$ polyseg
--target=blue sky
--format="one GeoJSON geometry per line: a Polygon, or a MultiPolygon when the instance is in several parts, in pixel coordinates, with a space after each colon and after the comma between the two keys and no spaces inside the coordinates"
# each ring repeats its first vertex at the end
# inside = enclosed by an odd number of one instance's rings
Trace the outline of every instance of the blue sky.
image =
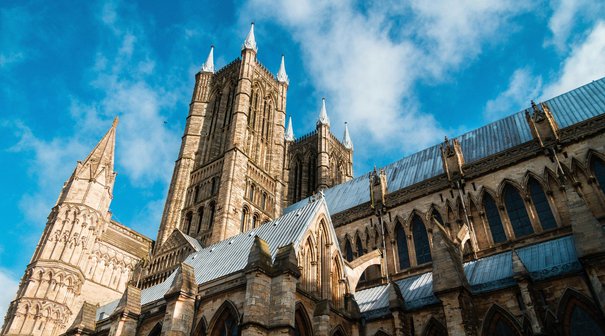
{"type": "Polygon", "coordinates": [[[4,312],[45,225],[46,217],[77,160],[82,160],[109,127],[114,116],[121,117],[117,133],[116,182],[112,207],[114,219],[151,237],[155,237],[190,98],[194,76],[205,59],[211,44],[215,44],[215,63],[218,68],[237,58],[251,21],[255,21],[259,60],[269,69],[277,73],[281,53],[285,54],[287,71],[290,78],[287,113],[293,117],[296,136],[313,130],[321,100],[325,96],[334,134],[342,135],[344,121],[348,121],[355,148],[355,172],[359,174],[440,141],[446,135],[455,136],[526,107],[531,99],[547,99],[605,75],[605,5],[600,1],[579,0],[504,2],[500,0],[464,1],[372,1],[250,0],[237,3],[226,1],[175,1],[171,2],[133,1],[8,1],[0,3],[0,153],[2,186],[0,252],[0,315],[4,312]]]}

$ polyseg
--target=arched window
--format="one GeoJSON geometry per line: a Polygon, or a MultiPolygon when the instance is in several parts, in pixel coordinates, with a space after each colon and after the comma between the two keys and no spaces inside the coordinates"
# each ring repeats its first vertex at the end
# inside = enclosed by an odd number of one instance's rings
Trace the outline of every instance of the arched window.
{"type": "Polygon", "coordinates": [[[521,333],[518,327],[512,318],[503,309],[499,307],[494,305],[488,312],[485,319],[483,329],[482,336],[521,336],[521,333]]]}
{"type": "Polygon", "coordinates": [[[443,324],[438,321],[434,318],[431,318],[427,324],[423,335],[426,336],[447,336],[448,334],[446,329],[443,325],[443,324]]]}
{"type": "Polygon", "coordinates": [[[266,206],[267,196],[267,194],[263,192],[261,200],[261,209],[264,210],[265,210],[266,206]]]}
{"type": "Polygon", "coordinates": [[[188,212],[186,215],[185,220],[185,224],[183,228],[185,229],[185,233],[189,234],[191,227],[192,218],[193,214],[192,212],[188,212]]]}
{"type": "Polygon", "coordinates": [[[545,230],[553,229],[557,227],[556,222],[546,196],[544,192],[540,183],[533,178],[529,178],[528,187],[530,192],[531,198],[535,208],[542,227],[545,230]]]}
{"type": "Polygon", "coordinates": [[[500,243],[508,240],[504,231],[503,226],[498,210],[497,206],[494,200],[489,193],[484,193],[483,204],[485,211],[485,216],[489,226],[491,232],[492,238],[494,243],[500,243]]]}
{"type": "Polygon", "coordinates": [[[214,202],[211,202],[210,205],[209,216],[209,220],[208,229],[211,229],[213,225],[215,213],[215,208],[216,206],[214,202]]]}
{"type": "Polygon", "coordinates": [[[356,241],[357,257],[359,257],[363,255],[364,254],[364,250],[363,247],[362,242],[359,236],[357,235],[356,241]]]}
{"type": "Polygon", "coordinates": [[[316,172],[316,160],[313,154],[311,154],[308,159],[307,167],[308,175],[307,184],[307,188],[308,194],[310,194],[314,193],[316,186],[316,182],[315,178],[316,172]]]}
{"type": "Polygon", "coordinates": [[[254,202],[255,189],[255,185],[253,184],[251,184],[249,190],[249,200],[252,202],[254,202]]]}
{"type": "Polygon", "coordinates": [[[239,327],[238,322],[231,309],[224,307],[221,314],[213,325],[212,336],[239,336],[239,327]]]}
{"type": "Polygon", "coordinates": [[[217,189],[217,177],[213,177],[211,180],[211,194],[214,195],[216,193],[217,189]]]}
{"type": "Polygon", "coordinates": [[[354,259],[353,252],[351,245],[351,244],[348,238],[346,238],[345,247],[345,252],[347,261],[351,261],[354,259]]]}
{"type": "Polygon", "coordinates": [[[161,334],[162,329],[162,325],[159,323],[157,323],[151,331],[148,336],[160,336],[161,334]]]}
{"type": "Polygon", "coordinates": [[[596,157],[592,160],[592,169],[595,177],[600,187],[602,192],[605,194],[605,164],[600,158],[596,157]]]}
{"type": "Polygon", "coordinates": [[[251,225],[250,229],[256,228],[256,227],[258,224],[258,218],[259,218],[258,214],[254,214],[252,217],[251,225]]]}
{"type": "Polygon", "coordinates": [[[199,208],[197,214],[198,212],[198,223],[197,232],[198,234],[201,230],[203,222],[204,208],[203,206],[199,208]]]}
{"type": "Polygon", "coordinates": [[[397,223],[395,231],[396,237],[399,265],[399,269],[402,270],[410,267],[410,262],[409,258],[407,242],[407,238],[402,226],[400,223],[397,223]]]}
{"type": "Polygon", "coordinates": [[[256,112],[258,101],[258,89],[254,89],[252,95],[250,99],[251,103],[250,104],[249,111],[248,126],[252,128],[256,127],[255,126],[256,112]]]}
{"type": "Polygon", "coordinates": [[[524,202],[519,193],[518,190],[509,184],[504,187],[503,193],[505,206],[516,238],[524,237],[533,233],[534,232],[524,202]]]}
{"type": "Polygon", "coordinates": [[[192,203],[197,203],[199,200],[200,193],[199,192],[199,186],[196,186],[194,189],[194,195],[193,200],[194,202],[192,203]]]}
{"type": "Polygon", "coordinates": [[[413,218],[411,223],[412,227],[412,231],[416,256],[417,263],[418,265],[426,263],[432,260],[431,256],[430,249],[427,232],[423,222],[419,216],[415,214],[413,218]]]}
{"type": "Polygon", "coordinates": [[[563,335],[570,336],[583,336],[588,335],[605,336],[605,320],[596,306],[581,294],[567,288],[560,301],[560,305],[558,315],[563,330],[563,335]]]}
{"type": "Polygon", "coordinates": [[[240,227],[240,231],[242,232],[246,231],[247,227],[248,215],[249,212],[247,207],[243,207],[241,217],[240,227]]]}
{"type": "Polygon", "coordinates": [[[295,311],[295,325],[294,332],[295,336],[312,336],[312,330],[311,323],[309,319],[307,314],[301,304],[299,302],[295,311]]]}

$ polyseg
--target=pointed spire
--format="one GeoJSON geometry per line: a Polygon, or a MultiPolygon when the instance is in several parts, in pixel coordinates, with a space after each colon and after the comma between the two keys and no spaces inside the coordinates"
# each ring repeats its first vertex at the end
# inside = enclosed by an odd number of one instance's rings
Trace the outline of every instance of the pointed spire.
{"type": "Polygon", "coordinates": [[[353,144],[350,137],[349,133],[348,126],[347,122],[345,122],[345,126],[343,138],[342,142],[345,147],[345,148],[353,150],[353,144]]]}
{"type": "Polygon", "coordinates": [[[251,49],[257,52],[257,45],[255,40],[254,29],[254,21],[253,23],[252,21],[250,30],[243,45],[242,50],[247,49],[251,49]]]}
{"type": "Polygon", "coordinates": [[[289,79],[285,69],[285,58],[283,54],[282,54],[280,67],[278,72],[277,75],[278,82],[283,83],[289,84],[289,79]]]}
{"type": "Polygon", "coordinates": [[[77,169],[79,177],[84,178],[96,178],[104,168],[106,174],[113,174],[115,143],[115,132],[119,121],[118,117],[116,117],[113,122],[111,127],[108,131],[77,169]]]}
{"type": "Polygon", "coordinates": [[[329,127],[330,122],[328,117],[326,109],[325,98],[322,98],[322,105],[318,122],[320,124],[328,125],[329,127]]]}
{"type": "Polygon", "coordinates": [[[293,131],[292,120],[290,116],[288,122],[288,123],[285,135],[285,140],[288,141],[294,141],[295,139],[295,137],[293,131]]]}
{"type": "Polygon", "coordinates": [[[208,56],[204,64],[202,65],[201,72],[207,72],[214,73],[214,66],[213,53],[214,47],[215,46],[211,45],[210,51],[208,56]]]}

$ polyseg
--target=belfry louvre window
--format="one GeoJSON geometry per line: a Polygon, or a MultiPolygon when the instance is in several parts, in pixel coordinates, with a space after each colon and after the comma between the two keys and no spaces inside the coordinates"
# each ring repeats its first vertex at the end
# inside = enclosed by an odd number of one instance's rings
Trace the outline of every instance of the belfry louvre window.
{"type": "Polygon", "coordinates": [[[396,236],[398,255],[399,265],[399,269],[402,270],[410,267],[409,255],[408,252],[407,239],[404,229],[399,222],[396,227],[396,236]]]}
{"type": "Polygon", "coordinates": [[[414,242],[417,263],[418,265],[426,263],[432,261],[430,248],[428,238],[427,232],[423,222],[418,215],[414,215],[412,222],[412,230],[414,242]]]}
{"type": "Polygon", "coordinates": [[[485,216],[489,226],[491,232],[493,243],[499,243],[503,242],[507,240],[506,235],[504,231],[503,226],[498,210],[497,206],[493,198],[487,193],[485,193],[483,201],[485,212],[485,216]]]}
{"type": "Polygon", "coordinates": [[[534,232],[523,200],[520,195],[517,189],[508,184],[507,184],[504,189],[503,193],[506,210],[509,218],[516,238],[524,237],[533,233],[534,232]]]}
{"type": "Polygon", "coordinates": [[[529,178],[528,187],[530,192],[531,198],[541,225],[542,229],[547,230],[553,229],[557,227],[556,222],[546,196],[539,182],[533,178],[529,178]]]}

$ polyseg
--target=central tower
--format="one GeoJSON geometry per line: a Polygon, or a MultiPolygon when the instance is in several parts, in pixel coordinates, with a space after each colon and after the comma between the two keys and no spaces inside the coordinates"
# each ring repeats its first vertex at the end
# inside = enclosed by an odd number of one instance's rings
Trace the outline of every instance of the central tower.
{"type": "Polygon", "coordinates": [[[156,243],[156,252],[176,228],[189,235],[198,239],[205,245],[220,241],[261,224],[280,215],[284,189],[285,113],[288,82],[283,56],[278,74],[274,75],[258,62],[253,23],[241,51],[242,56],[218,71],[214,71],[213,48],[197,76],[180,152],[175,167],[156,243]]]}

